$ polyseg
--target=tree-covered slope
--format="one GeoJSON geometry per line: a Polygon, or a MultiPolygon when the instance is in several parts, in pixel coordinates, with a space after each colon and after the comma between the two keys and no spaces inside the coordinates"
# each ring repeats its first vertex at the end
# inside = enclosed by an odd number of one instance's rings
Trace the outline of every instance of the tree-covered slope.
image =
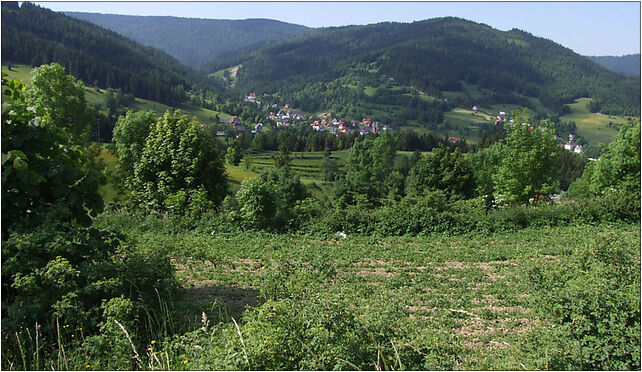
{"type": "Polygon", "coordinates": [[[2,8],[2,62],[24,63],[36,66],[52,62],[57,62],[64,66],[67,72],[90,84],[104,88],[109,87],[120,88],[139,97],[173,105],[185,101],[185,91],[198,84],[206,83],[205,79],[189,68],[182,65],[174,58],[159,50],[136,43],[114,32],[85,21],[78,20],[30,3],[23,3],[20,7],[15,3],[3,3],[2,8]]]}
{"type": "Polygon", "coordinates": [[[171,55],[186,65],[195,67],[211,61],[215,58],[236,53],[246,47],[259,43],[263,46],[269,42],[273,42],[287,36],[308,32],[310,30],[303,26],[265,19],[225,20],[186,18],[163,16],[137,16],[105,14],[74,12],[65,12],[71,17],[88,21],[112,30],[142,44],[152,46],[160,49],[171,55]]]}
{"type": "Polygon", "coordinates": [[[625,77],[609,71],[568,49],[549,40],[536,37],[520,30],[500,31],[485,25],[450,17],[411,23],[387,23],[326,29],[322,33],[300,40],[269,47],[237,59],[234,63],[242,65],[237,74],[236,86],[243,91],[278,92],[285,95],[303,91],[313,85],[338,79],[355,66],[366,66],[366,71],[379,73],[401,84],[413,87],[432,96],[441,97],[448,91],[462,91],[471,86],[480,92],[481,98],[490,103],[508,103],[523,104],[527,97],[538,98],[543,105],[556,111],[563,111],[563,105],[579,97],[591,97],[601,104],[598,109],[605,113],[624,113],[639,115],[640,99],[639,78],[625,77]]]}
{"type": "Polygon", "coordinates": [[[641,64],[640,60],[642,56],[638,53],[634,54],[619,56],[588,56],[589,59],[611,71],[621,73],[627,75],[640,75],[641,64]]]}

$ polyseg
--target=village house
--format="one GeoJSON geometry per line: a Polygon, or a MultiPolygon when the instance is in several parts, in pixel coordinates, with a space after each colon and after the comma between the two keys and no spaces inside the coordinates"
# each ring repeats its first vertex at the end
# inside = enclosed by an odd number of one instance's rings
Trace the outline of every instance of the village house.
{"type": "Polygon", "coordinates": [[[583,154],[584,152],[583,146],[582,145],[579,145],[575,146],[574,152],[576,153],[583,154]]]}
{"type": "Polygon", "coordinates": [[[231,126],[236,126],[241,124],[240,118],[237,116],[231,116],[228,121],[228,124],[231,126]]]}
{"type": "Polygon", "coordinates": [[[394,129],[392,126],[388,125],[384,125],[382,129],[384,131],[390,132],[395,130],[394,129]]]}

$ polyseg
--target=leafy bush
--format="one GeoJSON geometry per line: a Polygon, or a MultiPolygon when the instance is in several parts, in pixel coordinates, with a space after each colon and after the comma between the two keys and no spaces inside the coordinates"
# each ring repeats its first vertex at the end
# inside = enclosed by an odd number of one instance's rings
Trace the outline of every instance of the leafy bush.
{"type": "Polygon", "coordinates": [[[101,173],[86,166],[88,159],[83,152],[71,143],[68,135],[47,117],[39,107],[29,106],[25,94],[27,90],[22,82],[2,79],[7,88],[3,93],[8,99],[8,104],[3,108],[2,123],[2,229],[3,239],[6,232],[13,228],[31,228],[47,221],[74,221],[86,225],[90,223],[89,215],[95,215],[103,209],[103,202],[98,190],[98,186],[105,183],[105,178],[101,173]]]}
{"type": "Polygon", "coordinates": [[[56,318],[64,319],[66,323],[85,328],[89,332],[97,326],[95,319],[100,318],[99,308],[102,301],[125,294],[134,301],[146,301],[152,303],[156,296],[155,289],[161,291],[172,285],[173,271],[167,258],[152,252],[141,253],[124,244],[123,237],[109,230],[60,226],[42,226],[27,233],[13,233],[3,243],[2,253],[3,311],[3,326],[14,326],[20,321],[32,324],[36,322],[47,325],[49,331],[53,333],[53,326],[56,318]]]}
{"type": "MultiPolygon", "coordinates": [[[[278,169],[263,172],[259,178],[244,180],[236,195],[240,217],[246,228],[265,229],[284,231],[293,229],[297,223],[302,223],[299,218],[310,212],[309,208],[296,208],[299,203],[307,197],[307,191],[300,181],[298,175],[291,175],[289,167],[284,166],[278,169]],[[297,215],[301,211],[302,215],[297,215]]],[[[228,200],[227,207],[235,211],[236,207],[232,200],[228,200]]]]}
{"type": "Polygon", "coordinates": [[[633,370],[640,369],[640,272],[639,247],[627,245],[619,236],[608,233],[599,236],[588,244],[578,246],[572,254],[553,264],[533,266],[525,271],[530,283],[538,293],[534,307],[554,325],[541,327],[525,342],[524,349],[540,357],[538,368],[565,370],[571,369],[592,370],[633,370]]]}
{"type": "Polygon", "coordinates": [[[180,355],[180,360],[189,360],[189,367],[193,369],[273,370],[350,370],[373,369],[452,369],[456,366],[457,354],[462,350],[447,332],[419,331],[415,330],[410,333],[401,320],[405,318],[403,310],[393,305],[373,304],[373,310],[359,317],[344,300],[327,295],[297,300],[290,298],[271,300],[258,307],[244,313],[243,325],[232,324],[222,325],[210,329],[206,326],[176,339],[171,346],[173,352],[180,355]]]}
{"type": "Polygon", "coordinates": [[[136,203],[146,209],[156,211],[170,211],[179,215],[187,213],[198,214],[220,204],[227,192],[227,182],[222,157],[216,141],[209,132],[201,130],[199,123],[178,111],[172,113],[168,112],[154,123],[150,123],[149,114],[129,114],[119,122],[115,130],[114,140],[120,157],[124,156],[126,161],[121,168],[125,173],[125,183],[131,190],[136,203]]]}

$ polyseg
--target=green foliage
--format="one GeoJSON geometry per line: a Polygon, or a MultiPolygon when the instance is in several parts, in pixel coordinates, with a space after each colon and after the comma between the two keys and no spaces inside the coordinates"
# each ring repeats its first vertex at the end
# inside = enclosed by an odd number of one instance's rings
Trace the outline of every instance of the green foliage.
{"type": "Polygon", "coordinates": [[[416,120],[429,127],[443,121],[443,109],[413,104],[403,92],[393,93],[386,88],[387,78],[392,78],[398,88],[411,90],[413,96],[417,89],[426,95],[442,99],[456,90],[456,97],[450,96],[448,104],[471,106],[475,104],[517,104],[521,106],[532,106],[530,97],[538,99],[545,108],[562,114],[566,104],[577,98],[589,96],[604,102],[600,107],[601,113],[640,115],[639,77],[627,77],[607,71],[589,60],[562,46],[519,30],[499,31],[485,25],[451,17],[446,17],[405,24],[389,23],[331,28],[304,38],[266,47],[238,57],[225,66],[240,65],[235,86],[243,92],[253,91],[259,94],[277,91],[289,102],[310,112],[332,109],[346,117],[373,115],[372,102],[381,111],[388,110],[393,103],[399,117],[384,115],[394,121],[416,120]],[[331,54],[319,55],[318,50],[332,50],[331,54]],[[499,50],[503,53],[488,52],[499,50]]]}
{"type": "MultiPolygon", "coordinates": [[[[131,186],[133,196],[136,202],[148,210],[168,210],[180,214],[190,211],[202,211],[219,204],[224,198],[227,188],[227,182],[222,158],[216,140],[206,131],[202,130],[199,123],[178,111],[167,113],[152,124],[139,157],[134,164],[133,173],[129,174],[126,183],[131,186]]],[[[123,120],[123,135],[115,138],[117,149],[122,149],[127,156],[136,154],[140,150],[140,142],[149,124],[150,117],[146,114],[137,114],[123,120]],[[125,141],[119,144],[120,137],[125,141]]]]}
{"type": "Polygon", "coordinates": [[[153,48],[140,45],[116,33],[41,7],[25,1],[17,10],[2,9],[2,30],[3,36],[2,51],[3,59],[37,66],[54,62],[61,64],[70,73],[86,82],[96,82],[100,88],[119,88],[138,97],[157,101],[167,104],[183,103],[186,99],[185,91],[192,85],[201,84],[209,87],[211,83],[163,52],[153,48]]]}
{"type": "Polygon", "coordinates": [[[449,198],[463,198],[467,199],[472,197],[475,189],[474,176],[472,168],[468,160],[461,153],[458,149],[451,153],[448,148],[443,148],[434,149],[432,154],[420,159],[412,169],[408,181],[408,185],[409,193],[420,195],[426,190],[441,190],[445,191],[449,198]]]}
{"type": "Polygon", "coordinates": [[[290,156],[290,152],[286,146],[282,144],[279,148],[279,151],[273,155],[274,159],[275,168],[278,169],[287,166],[291,163],[292,160],[290,156]]]}
{"type": "Polygon", "coordinates": [[[494,185],[494,197],[498,204],[522,204],[529,203],[529,198],[535,198],[538,194],[549,195],[557,189],[559,181],[555,173],[557,147],[552,130],[544,123],[537,125],[530,120],[528,110],[520,112],[514,112],[512,116],[515,123],[504,143],[497,143],[500,160],[498,168],[492,178],[494,185]]]}
{"type": "Polygon", "coordinates": [[[122,295],[126,296],[136,303],[152,302],[156,295],[155,290],[162,291],[172,285],[172,271],[167,258],[158,253],[151,252],[144,254],[125,244],[122,237],[112,231],[93,228],[82,228],[59,225],[43,225],[27,233],[12,233],[3,243],[3,313],[8,315],[8,319],[3,318],[3,327],[17,327],[17,322],[21,321],[30,324],[37,322],[44,326],[43,332],[53,335],[56,317],[67,323],[86,328],[86,335],[95,332],[100,318],[99,308],[101,301],[122,295]]]}
{"type": "Polygon", "coordinates": [[[25,94],[27,90],[22,82],[3,79],[4,94],[8,99],[8,104],[3,108],[2,123],[2,214],[3,236],[11,227],[33,227],[45,221],[69,221],[74,220],[82,224],[90,223],[89,215],[95,215],[103,209],[103,202],[97,188],[106,182],[104,176],[89,165],[89,160],[86,154],[72,144],[66,132],[59,128],[56,122],[38,106],[31,106],[25,94]]]}
{"type": "Polygon", "coordinates": [[[236,195],[240,209],[240,215],[246,225],[253,228],[268,228],[272,226],[272,220],[276,212],[276,194],[269,184],[261,178],[245,179],[241,184],[240,188],[236,195]]]}
{"type": "Polygon", "coordinates": [[[32,89],[29,90],[28,97],[30,104],[41,108],[45,114],[50,116],[52,121],[59,127],[65,129],[77,141],[81,138],[84,142],[89,134],[91,115],[86,104],[84,83],[77,80],[72,76],[65,73],[65,69],[56,62],[49,65],[43,65],[32,70],[32,89]]]}
{"type": "Polygon", "coordinates": [[[147,112],[141,111],[134,112],[128,111],[125,116],[121,116],[114,127],[113,138],[114,147],[118,156],[118,161],[116,167],[118,174],[118,184],[121,189],[121,193],[133,188],[133,177],[135,165],[141,159],[147,138],[151,130],[153,125],[157,119],[151,111],[147,112]]]}
{"type": "Polygon", "coordinates": [[[235,141],[234,145],[228,147],[227,150],[225,157],[227,163],[231,165],[238,166],[240,163],[243,157],[242,153],[237,144],[235,141]]]}
{"type": "Polygon", "coordinates": [[[334,181],[338,177],[339,173],[339,169],[337,163],[337,161],[333,159],[329,156],[324,156],[321,163],[320,168],[322,175],[324,181],[334,181]]]}
{"type": "Polygon", "coordinates": [[[590,175],[590,190],[594,193],[606,192],[609,188],[613,188],[639,194],[640,190],[640,121],[633,123],[629,123],[625,124],[620,128],[620,132],[608,146],[605,153],[600,157],[599,161],[591,165],[591,169],[588,174],[590,175]]]}
{"type": "Polygon", "coordinates": [[[632,54],[620,56],[588,56],[589,59],[611,71],[621,73],[627,75],[640,75],[640,53],[636,54],[632,54]]]}
{"type": "Polygon", "coordinates": [[[531,350],[543,359],[538,367],[558,370],[569,369],[602,370],[635,370],[640,368],[640,271],[639,248],[628,244],[615,234],[610,233],[594,238],[589,244],[575,248],[571,255],[562,257],[561,261],[546,267],[541,263],[528,269],[529,280],[538,295],[537,310],[553,322],[550,326],[541,327],[529,340],[531,350]]]}
{"type": "Polygon", "coordinates": [[[452,336],[443,331],[430,331],[410,330],[402,306],[384,302],[372,304],[372,309],[361,316],[355,314],[350,300],[328,292],[313,294],[309,286],[332,275],[328,266],[314,262],[314,271],[298,265],[288,263],[273,272],[283,298],[269,300],[260,306],[245,312],[241,325],[235,323],[208,328],[206,322],[201,329],[186,334],[171,345],[172,351],[181,355],[180,359],[188,360],[191,368],[204,369],[210,368],[219,369],[302,370],[321,369],[325,370],[350,369],[418,369],[453,368],[456,364],[461,347],[455,343],[452,336]]]}
{"type": "Polygon", "coordinates": [[[557,162],[557,166],[560,182],[560,189],[566,191],[575,180],[581,177],[586,166],[589,162],[587,158],[581,154],[569,151],[561,147],[558,147],[556,156],[557,162]]]}
{"type": "Polygon", "coordinates": [[[142,16],[128,16],[122,15],[73,12],[67,12],[67,16],[91,22],[116,32],[144,45],[151,45],[171,55],[187,66],[196,67],[210,62],[216,57],[223,58],[231,54],[234,55],[254,44],[259,43],[264,45],[297,34],[306,33],[307,29],[303,26],[265,19],[229,20],[142,16]]]}
{"type": "Polygon", "coordinates": [[[115,89],[111,88],[107,88],[104,94],[103,99],[103,104],[107,109],[109,116],[115,115],[121,111],[123,107],[131,106],[135,101],[135,97],[130,93],[124,93],[121,88],[115,89]]]}
{"type": "Polygon", "coordinates": [[[307,198],[308,194],[305,188],[301,183],[298,175],[291,175],[290,168],[286,166],[280,168],[263,172],[259,178],[249,179],[243,181],[239,190],[236,195],[238,203],[240,215],[247,227],[262,229],[273,229],[282,231],[295,229],[304,222],[300,217],[307,216],[311,214],[310,206],[302,205],[300,202],[307,198]]]}
{"type": "Polygon", "coordinates": [[[347,163],[347,170],[345,178],[334,184],[333,195],[339,206],[350,204],[358,204],[374,206],[380,204],[381,199],[387,196],[389,191],[395,189],[395,182],[385,183],[393,171],[394,158],[396,150],[392,135],[382,135],[373,140],[369,138],[355,142],[351,148],[347,163]]]}

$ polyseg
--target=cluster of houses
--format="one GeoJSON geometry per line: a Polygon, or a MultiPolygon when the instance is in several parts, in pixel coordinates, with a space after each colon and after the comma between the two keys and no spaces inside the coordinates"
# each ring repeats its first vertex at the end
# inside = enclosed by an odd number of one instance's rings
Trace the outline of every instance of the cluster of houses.
{"type": "Polygon", "coordinates": [[[391,126],[387,125],[380,126],[379,121],[374,121],[369,118],[364,118],[360,121],[354,120],[349,122],[349,123],[342,119],[334,118],[331,120],[325,119],[315,120],[315,121],[309,124],[314,130],[322,132],[327,131],[333,134],[344,133],[352,133],[354,130],[358,130],[360,135],[367,135],[371,133],[379,134],[382,131],[390,131],[394,130],[391,126]]]}
{"type": "MultiPolygon", "coordinates": [[[[241,124],[240,118],[237,116],[231,116],[228,120],[220,119],[220,123],[224,123],[233,128],[239,133],[243,133],[247,131],[247,128],[241,124]]],[[[259,123],[255,125],[253,130],[251,130],[251,133],[258,133],[262,132],[263,128],[263,124],[259,123]]],[[[225,136],[225,131],[217,131],[215,136],[225,136]]]]}
{"type": "Polygon", "coordinates": [[[573,143],[576,137],[574,134],[569,134],[569,139],[564,146],[565,150],[573,151],[580,154],[584,153],[584,150],[582,145],[576,145],[573,143]]]}
{"type": "MultiPolygon", "coordinates": [[[[290,119],[302,120],[306,118],[302,114],[287,110],[287,111],[280,109],[277,113],[271,112],[269,114],[269,118],[276,121],[277,127],[286,127],[290,126],[290,119]]],[[[289,107],[286,103],[286,109],[289,107]]]]}

